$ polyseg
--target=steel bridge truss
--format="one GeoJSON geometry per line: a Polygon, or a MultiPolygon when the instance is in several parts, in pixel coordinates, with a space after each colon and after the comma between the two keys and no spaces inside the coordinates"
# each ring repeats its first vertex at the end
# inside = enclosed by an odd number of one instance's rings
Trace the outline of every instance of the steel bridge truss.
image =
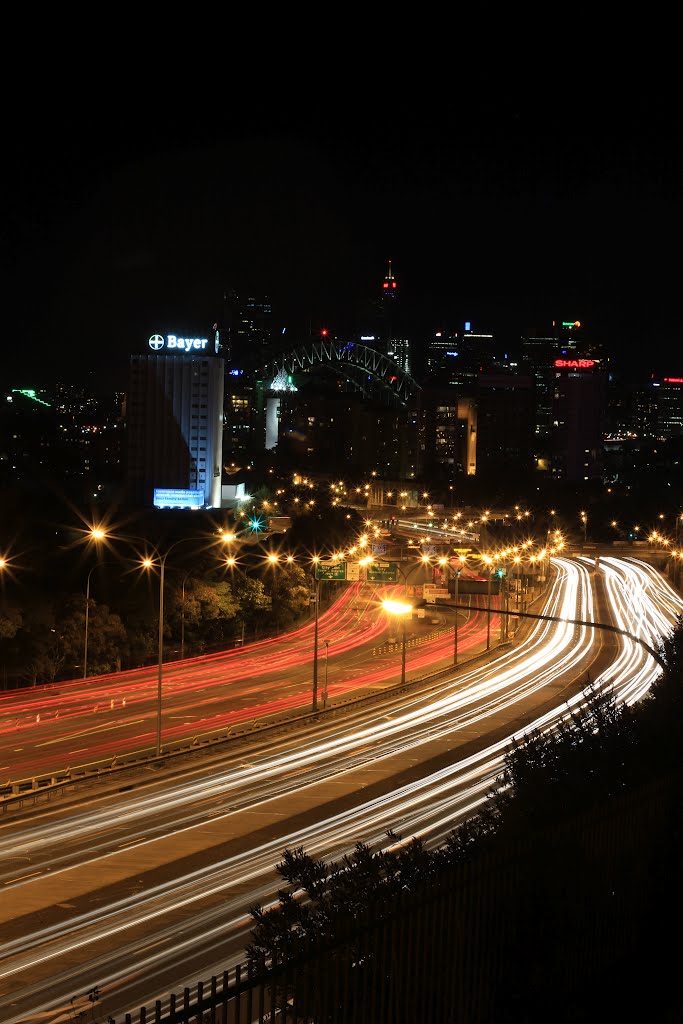
{"type": "Polygon", "coordinates": [[[309,368],[322,365],[330,367],[335,374],[343,377],[367,397],[376,397],[396,408],[406,408],[412,405],[421,389],[415,380],[401,369],[393,360],[372,348],[355,343],[321,339],[280,354],[265,366],[259,375],[261,379],[269,383],[283,372],[288,375],[300,371],[307,372],[309,368]]]}

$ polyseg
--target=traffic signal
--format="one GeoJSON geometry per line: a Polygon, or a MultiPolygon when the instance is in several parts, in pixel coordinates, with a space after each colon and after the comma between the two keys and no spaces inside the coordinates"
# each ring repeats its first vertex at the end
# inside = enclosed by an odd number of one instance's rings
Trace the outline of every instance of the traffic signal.
{"type": "Polygon", "coordinates": [[[501,578],[505,577],[506,573],[505,569],[501,568],[500,568],[496,570],[495,575],[500,578],[501,578]]]}

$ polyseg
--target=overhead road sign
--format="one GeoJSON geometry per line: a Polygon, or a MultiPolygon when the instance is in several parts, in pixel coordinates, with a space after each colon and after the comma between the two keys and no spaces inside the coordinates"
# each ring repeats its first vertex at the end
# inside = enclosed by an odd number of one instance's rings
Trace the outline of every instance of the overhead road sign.
{"type": "Polygon", "coordinates": [[[319,580],[346,580],[346,562],[333,562],[317,562],[315,568],[315,578],[319,580]]]}
{"type": "Polygon", "coordinates": [[[366,578],[368,582],[389,583],[394,583],[398,582],[398,568],[395,563],[385,562],[378,562],[367,567],[366,578]]]}

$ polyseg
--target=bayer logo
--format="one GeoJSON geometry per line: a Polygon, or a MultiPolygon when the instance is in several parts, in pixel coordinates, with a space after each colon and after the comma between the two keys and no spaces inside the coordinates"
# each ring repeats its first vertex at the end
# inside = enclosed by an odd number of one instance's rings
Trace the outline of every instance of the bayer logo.
{"type": "Polygon", "coordinates": [[[149,337],[149,345],[152,350],[157,351],[164,347],[165,342],[163,336],[156,334],[149,337]]]}

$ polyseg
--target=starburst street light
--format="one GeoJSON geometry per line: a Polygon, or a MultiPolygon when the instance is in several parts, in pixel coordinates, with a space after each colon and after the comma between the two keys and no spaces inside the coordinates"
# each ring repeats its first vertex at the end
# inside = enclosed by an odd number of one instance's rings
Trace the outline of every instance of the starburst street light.
{"type": "Polygon", "coordinates": [[[266,530],[266,525],[264,517],[255,515],[248,521],[248,528],[251,533],[257,535],[266,530]]]}
{"type": "Polygon", "coordinates": [[[408,614],[412,613],[412,605],[406,603],[393,600],[383,600],[382,605],[383,609],[389,613],[400,617],[402,628],[402,646],[401,669],[401,685],[405,685],[406,667],[406,619],[408,614]]]}

